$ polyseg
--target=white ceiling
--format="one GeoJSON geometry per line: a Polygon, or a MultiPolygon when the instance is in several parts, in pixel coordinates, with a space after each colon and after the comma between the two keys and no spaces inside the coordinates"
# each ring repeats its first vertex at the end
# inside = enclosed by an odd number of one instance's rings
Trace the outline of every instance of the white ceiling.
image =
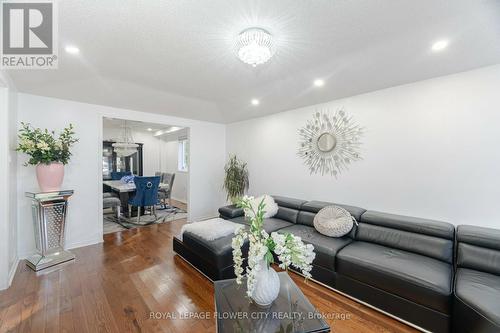
{"type": "Polygon", "coordinates": [[[500,63],[500,0],[317,0],[313,1],[281,0],[194,0],[172,1],[150,0],[59,0],[59,35],[60,61],[58,70],[10,71],[11,75],[18,89],[23,92],[144,111],[218,122],[232,122],[429,78],[500,63]],[[239,61],[233,51],[234,38],[244,29],[253,26],[263,27],[275,36],[278,52],[268,63],[254,68],[239,61]],[[451,42],[447,50],[436,54],[429,51],[433,42],[444,38],[451,42]],[[62,50],[67,43],[76,45],[82,50],[78,56],[67,54],[62,50]],[[327,82],[323,88],[312,88],[314,78],[323,78],[327,82]],[[261,100],[258,107],[249,105],[252,97],[261,100]]]}

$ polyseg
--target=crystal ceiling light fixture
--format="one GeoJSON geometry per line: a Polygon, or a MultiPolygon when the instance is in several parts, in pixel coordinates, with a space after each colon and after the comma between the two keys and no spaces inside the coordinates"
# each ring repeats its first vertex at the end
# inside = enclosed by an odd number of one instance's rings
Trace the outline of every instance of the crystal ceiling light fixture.
{"type": "Polygon", "coordinates": [[[139,145],[134,142],[132,135],[132,131],[125,120],[122,127],[121,141],[112,144],[113,149],[119,157],[127,157],[137,152],[137,149],[139,145]]]}
{"type": "Polygon", "coordinates": [[[250,28],[241,32],[238,37],[237,44],[237,53],[240,60],[245,63],[255,67],[268,61],[275,53],[273,38],[271,34],[262,28],[250,28]]]}

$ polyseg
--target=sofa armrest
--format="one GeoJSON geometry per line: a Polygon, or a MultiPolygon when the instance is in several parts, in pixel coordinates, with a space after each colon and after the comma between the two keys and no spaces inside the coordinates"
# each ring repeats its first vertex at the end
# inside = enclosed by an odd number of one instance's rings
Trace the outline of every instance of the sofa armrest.
{"type": "Polygon", "coordinates": [[[244,210],[241,208],[236,207],[236,205],[228,205],[230,206],[226,206],[219,208],[218,212],[219,212],[221,218],[230,219],[245,215],[244,214],[244,210]]]}

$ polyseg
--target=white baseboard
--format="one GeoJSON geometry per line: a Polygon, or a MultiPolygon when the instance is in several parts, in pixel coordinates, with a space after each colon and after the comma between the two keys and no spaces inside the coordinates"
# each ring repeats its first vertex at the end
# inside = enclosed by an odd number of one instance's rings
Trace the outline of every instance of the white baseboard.
{"type": "Polygon", "coordinates": [[[97,237],[90,239],[66,244],[65,248],[69,250],[69,249],[73,249],[81,247],[103,243],[103,238],[101,237],[97,237]]]}
{"type": "MultiPolygon", "coordinates": [[[[94,238],[86,240],[74,242],[75,243],[66,243],[65,245],[65,249],[73,249],[86,246],[98,244],[103,242],[103,238],[101,237],[94,237],[94,238]]],[[[36,252],[36,249],[31,249],[33,250],[26,252],[28,253],[20,253],[19,255],[19,260],[26,259],[36,252]]]]}
{"type": "Polygon", "coordinates": [[[17,259],[16,257],[14,265],[11,268],[10,273],[9,271],[8,284],[8,288],[11,285],[16,272],[20,261],[18,257],[17,259]]]}
{"type": "Polygon", "coordinates": [[[184,204],[187,204],[187,200],[185,199],[181,199],[174,197],[170,198],[173,200],[175,200],[184,204]]]}
{"type": "Polygon", "coordinates": [[[8,289],[11,285],[17,269],[19,263],[19,259],[17,258],[16,258],[14,263],[10,270],[9,269],[8,275],[6,280],[0,281],[0,291],[3,290],[8,289]]]}
{"type": "Polygon", "coordinates": [[[4,290],[8,288],[9,288],[8,281],[0,281],[0,291],[4,290]]]}

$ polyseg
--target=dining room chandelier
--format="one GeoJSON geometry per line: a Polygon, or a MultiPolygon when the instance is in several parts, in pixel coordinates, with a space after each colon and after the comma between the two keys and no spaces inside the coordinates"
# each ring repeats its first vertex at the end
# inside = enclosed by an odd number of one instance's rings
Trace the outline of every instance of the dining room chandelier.
{"type": "Polygon", "coordinates": [[[271,34],[262,28],[249,28],[240,33],[237,40],[237,53],[240,60],[245,63],[255,67],[268,61],[275,53],[273,38],[271,34]]]}
{"type": "Polygon", "coordinates": [[[132,129],[128,126],[127,121],[124,121],[121,134],[120,141],[112,144],[115,153],[120,157],[126,157],[130,156],[138,151],[139,145],[134,142],[132,135],[132,129]]]}

